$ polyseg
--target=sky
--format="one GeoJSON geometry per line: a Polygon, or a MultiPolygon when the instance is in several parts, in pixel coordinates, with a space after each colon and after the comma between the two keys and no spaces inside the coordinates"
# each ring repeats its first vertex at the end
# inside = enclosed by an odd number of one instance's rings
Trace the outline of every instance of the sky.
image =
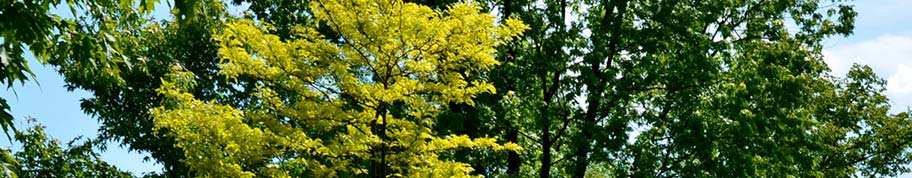
{"type": "MultiPolygon", "coordinates": [[[[824,58],[833,71],[834,75],[844,75],[854,63],[870,66],[879,76],[887,81],[886,94],[892,107],[891,112],[895,113],[909,110],[912,105],[912,10],[912,0],[867,0],[853,2],[858,15],[855,20],[856,27],[853,35],[847,37],[828,39],[825,43],[824,58]]],[[[897,176],[903,178],[912,178],[912,173],[897,176]]]]}
{"type": "MultiPolygon", "coordinates": [[[[906,111],[912,104],[912,10],[912,0],[868,0],[852,2],[858,14],[856,20],[854,34],[850,36],[832,38],[825,41],[824,57],[836,76],[844,75],[854,63],[871,66],[879,76],[888,81],[886,94],[890,98],[893,112],[906,111]]],[[[91,138],[96,137],[99,124],[95,118],[84,113],[79,106],[80,99],[91,97],[91,93],[79,90],[66,91],[63,79],[52,67],[42,65],[34,60],[34,57],[27,56],[31,68],[36,76],[23,85],[16,84],[12,89],[0,90],[0,97],[6,98],[11,106],[13,115],[16,119],[17,128],[26,128],[31,125],[24,122],[24,118],[29,117],[36,118],[40,124],[45,125],[47,134],[64,142],[80,136],[91,138]]],[[[144,162],[143,157],[149,154],[130,152],[123,148],[118,147],[117,143],[111,143],[106,151],[102,152],[102,160],[139,175],[143,172],[160,171],[162,167],[151,162],[144,162]]],[[[17,152],[18,143],[11,145],[3,136],[0,140],[0,147],[8,147],[17,152]]],[[[167,7],[160,5],[155,12],[155,16],[165,16],[167,7]]],[[[898,177],[912,178],[912,174],[905,174],[898,177]]]]}
{"type": "Polygon", "coordinates": [[[891,102],[893,112],[907,111],[912,104],[912,10],[912,0],[869,0],[867,1],[855,1],[855,9],[858,13],[856,20],[856,28],[853,35],[848,37],[828,39],[825,43],[824,56],[827,63],[836,75],[844,75],[851,66],[856,63],[870,66],[880,77],[887,80],[887,88],[886,93],[891,102]]]}

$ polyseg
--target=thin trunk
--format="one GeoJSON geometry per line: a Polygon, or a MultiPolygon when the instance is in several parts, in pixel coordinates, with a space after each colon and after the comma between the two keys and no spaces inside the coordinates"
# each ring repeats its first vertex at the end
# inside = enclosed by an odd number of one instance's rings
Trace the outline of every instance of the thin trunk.
{"type": "Polygon", "coordinates": [[[377,108],[376,116],[377,120],[375,119],[371,125],[371,129],[372,133],[378,136],[382,141],[380,144],[379,148],[372,151],[376,155],[373,155],[380,158],[378,159],[372,159],[371,164],[370,177],[379,178],[385,178],[389,173],[389,169],[388,164],[386,159],[388,152],[388,148],[387,141],[390,141],[389,137],[386,133],[387,125],[386,115],[388,110],[388,104],[384,103],[380,103],[380,104],[377,108]]]}
{"type": "Polygon", "coordinates": [[[560,74],[556,72],[551,75],[550,85],[547,81],[547,75],[543,76],[544,83],[543,81],[544,95],[543,100],[546,102],[545,106],[539,107],[541,116],[540,120],[541,124],[542,137],[541,140],[542,150],[540,174],[540,178],[550,178],[550,171],[553,163],[552,160],[552,156],[551,147],[553,146],[555,138],[552,138],[550,127],[552,123],[550,111],[550,104],[560,85],[560,74]]]}
{"type": "MultiPolygon", "coordinates": [[[[521,164],[521,159],[518,153],[516,152],[510,152],[508,153],[507,164],[507,174],[513,176],[518,176],[521,164]]],[[[514,128],[514,126],[511,126],[507,132],[506,138],[508,142],[514,143],[518,143],[518,133],[519,133],[518,129],[514,128]]]]}
{"type": "MultiPolygon", "coordinates": [[[[518,177],[519,175],[521,164],[522,162],[519,153],[515,152],[509,152],[507,160],[507,169],[506,173],[511,176],[518,177]]],[[[519,129],[515,125],[511,124],[507,127],[506,137],[507,141],[513,143],[519,143],[519,129]]],[[[507,19],[511,17],[513,5],[511,0],[504,0],[503,11],[503,19],[507,19]]],[[[516,50],[511,46],[507,46],[507,60],[510,61],[515,60],[516,56],[516,50]]],[[[512,84],[508,82],[506,85],[507,90],[514,90],[512,84]]]]}
{"type": "MultiPolygon", "coordinates": [[[[550,139],[551,135],[550,134],[550,129],[549,125],[545,125],[542,129],[543,136],[542,137],[542,150],[543,150],[541,158],[541,167],[539,171],[540,178],[550,178],[550,172],[552,165],[552,159],[551,147],[553,143],[550,139]]],[[[544,119],[546,124],[550,124],[550,119],[544,119]]]]}
{"type": "MultiPolygon", "coordinates": [[[[541,114],[540,123],[542,135],[541,140],[542,150],[543,150],[540,161],[541,161],[541,167],[539,171],[540,178],[550,178],[550,172],[552,165],[552,156],[551,147],[553,144],[551,138],[550,126],[551,124],[551,117],[550,117],[548,104],[544,106],[540,106],[540,116],[541,114]]],[[[546,89],[545,98],[546,103],[550,103],[551,95],[546,89]]],[[[553,82],[557,84],[557,81],[553,82]]]]}
{"type": "Polygon", "coordinates": [[[612,67],[612,62],[619,51],[618,46],[620,30],[627,4],[626,0],[609,1],[607,0],[602,3],[606,11],[600,25],[601,30],[603,34],[597,36],[602,37],[610,37],[608,43],[607,56],[599,58],[595,58],[589,61],[590,69],[595,79],[587,88],[589,95],[587,99],[588,106],[587,111],[583,119],[583,129],[581,130],[583,139],[577,143],[577,150],[575,154],[575,165],[573,173],[575,177],[581,178],[585,177],[590,162],[589,157],[593,133],[595,129],[596,119],[599,118],[599,110],[602,109],[601,105],[603,97],[602,93],[606,89],[607,79],[602,73],[601,62],[595,59],[607,58],[605,69],[610,70],[612,67]],[[613,27],[610,31],[607,27],[613,27]]]}

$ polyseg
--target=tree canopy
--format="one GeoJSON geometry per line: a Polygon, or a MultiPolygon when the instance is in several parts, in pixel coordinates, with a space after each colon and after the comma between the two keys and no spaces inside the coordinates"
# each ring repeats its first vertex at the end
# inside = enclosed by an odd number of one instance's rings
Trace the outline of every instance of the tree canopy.
{"type": "Polygon", "coordinates": [[[21,177],[62,177],[131,176],[98,160],[93,148],[109,142],[152,155],[150,159],[165,165],[163,172],[145,175],[168,177],[738,177],[886,177],[909,172],[912,121],[908,112],[891,113],[883,81],[868,66],[856,65],[844,76],[834,76],[822,58],[823,39],[852,33],[856,14],[848,0],[693,0],[481,0],[477,1],[383,0],[143,1],[0,1],[0,83],[26,82],[31,74],[24,56],[31,52],[45,65],[53,66],[66,79],[68,89],[84,89],[94,95],[82,101],[82,108],[101,122],[100,137],[62,149],[37,126],[22,132],[14,129],[9,106],[0,98],[0,126],[25,145],[22,153],[3,152],[1,168],[21,177]],[[169,19],[149,15],[156,3],[174,4],[169,19]],[[70,8],[73,18],[62,18],[53,8],[70,8]],[[245,6],[239,16],[228,11],[245,6]]]}

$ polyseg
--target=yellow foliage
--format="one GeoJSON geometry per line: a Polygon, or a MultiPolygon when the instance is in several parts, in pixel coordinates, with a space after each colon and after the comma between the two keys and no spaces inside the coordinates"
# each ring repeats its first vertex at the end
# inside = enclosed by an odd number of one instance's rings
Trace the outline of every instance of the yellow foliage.
{"type": "Polygon", "coordinates": [[[431,130],[435,116],[448,103],[472,103],[472,98],[480,93],[495,92],[493,84],[469,79],[474,75],[483,72],[498,64],[493,55],[497,45],[516,37],[528,27],[517,20],[509,19],[498,25],[493,17],[480,11],[480,7],[472,3],[461,3],[450,7],[443,13],[424,6],[393,0],[318,0],[311,3],[314,18],[320,22],[296,27],[296,36],[286,41],[270,34],[263,27],[269,25],[244,19],[230,22],[216,37],[221,46],[219,53],[224,62],[221,72],[233,80],[241,77],[255,79],[259,85],[253,95],[259,99],[254,106],[239,108],[195,99],[183,89],[193,82],[165,81],[159,92],[174,103],[154,110],[153,116],[157,130],[166,130],[176,138],[178,147],[184,149],[188,165],[204,177],[251,177],[255,176],[284,177],[300,173],[322,177],[348,176],[364,174],[380,174],[370,165],[380,165],[390,176],[419,177],[470,177],[471,167],[467,164],[438,159],[439,153],[456,149],[485,149],[518,151],[520,146],[512,143],[498,144],[494,138],[470,138],[464,135],[434,136],[431,130]],[[315,29],[323,24],[339,34],[341,43],[333,43],[315,29]],[[400,108],[401,113],[393,113],[393,107],[400,108]]]}

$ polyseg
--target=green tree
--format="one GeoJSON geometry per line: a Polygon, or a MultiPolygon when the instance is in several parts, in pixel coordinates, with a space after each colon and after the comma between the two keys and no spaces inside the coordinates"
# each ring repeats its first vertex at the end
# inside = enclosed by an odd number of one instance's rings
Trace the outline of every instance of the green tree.
{"type": "Polygon", "coordinates": [[[822,104],[812,98],[827,90],[813,87],[830,82],[820,55],[821,40],[828,36],[850,34],[855,13],[846,5],[821,6],[819,1],[613,1],[594,2],[586,15],[591,34],[591,45],[581,63],[579,79],[586,105],[581,112],[587,113],[576,123],[571,172],[574,177],[586,176],[592,163],[606,164],[610,176],[661,177],[673,176],[696,177],[713,177],[852,176],[855,172],[814,174],[820,163],[813,161],[824,157],[805,157],[821,148],[790,147],[812,144],[813,130],[824,119],[802,108],[822,104]],[[785,23],[794,23],[798,29],[789,31],[785,23]],[[630,143],[624,140],[633,134],[637,134],[630,143]]]}
{"type": "MultiPolygon", "coordinates": [[[[195,93],[204,98],[217,98],[229,100],[223,93],[232,88],[217,85],[225,80],[216,80],[217,46],[213,43],[198,43],[211,39],[211,27],[220,25],[219,18],[224,16],[224,3],[216,1],[176,1],[173,11],[179,22],[158,21],[148,16],[158,1],[154,0],[46,1],[14,1],[0,1],[0,29],[4,48],[0,52],[3,62],[2,70],[11,73],[0,75],[10,87],[14,81],[25,81],[30,74],[23,56],[27,48],[44,64],[54,65],[65,78],[69,89],[83,89],[94,93],[94,97],[83,100],[82,108],[88,113],[98,117],[101,124],[100,138],[105,141],[118,141],[132,150],[152,153],[151,157],[163,164],[169,177],[175,177],[192,175],[180,161],[183,156],[182,151],[174,147],[172,138],[153,133],[148,111],[161,101],[154,90],[160,86],[159,78],[163,76],[172,64],[179,64],[202,75],[211,70],[211,75],[199,77],[204,81],[215,85],[201,87],[195,93]],[[74,18],[62,18],[50,10],[56,6],[61,13],[68,7],[74,18]]],[[[0,107],[6,108],[0,115],[0,125],[6,130],[11,127],[12,116],[7,113],[9,109],[4,100],[0,99],[0,107]]]]}
{"type": "Polygon", "coordinates": [[[15,157],[19,166],[16,172],[16,176],[21,177],[76,177],[80,178],[99,177],[115,177],[124,178],[133,177],[131,173],[120,170],[114,166],[100,160],[100,155],[93,150],[96,146],[97,142],[90,140],[82,140],[78,138],[73,140],[68,143],[66,148],[62,148],[58,140],[50,138],[45,134],[43,126],[37,125],[28,129],[24,132],[18,132],[16,135],[16,140],[22,143],[22,151],[15,153],[15,157]]]}
{"type": "Polygon", "coordinates": [[[499,102],[488,103],[497,120],[508,120],[519,125],[520,144],[527,148],[522,156],[524,173],[537,171],[540,177],[626,176],[643,177],[714,177],[851,176],[856,175],[887,176],[906,171],[901,165],[908,162],[904,150],[909,147],[902,137],[887,138],[882,136],[905,134],[883,128],[902,129],[907,114],[889,115],[882,89],[877,77],[859,67],[846,79],[829,76],[821,54],[821,41],[829,36],[851,34],[855,13],[851,7],[838,1],[494,1],[507,17],[518,17],[532,27],[522,39],[501,49],[499,59],[505,62],[489,74],[499,92],[499,102]],[[848,82],[863,90],[851,94],[836,94],[853,87],[848,82]],[[848,144],[844,140],[855,140],[857,135],[863,135],[865,142],[848,144]],[[842,107],[855,108],[846,110],[857,114],[834,114],[842,107]],[[855,157],[836,156],[853,149],[855,157]],[[824,127],[838,127],[839,132],[819,130],[824,127]]]}
{"type": "MultiPolygon", "coordinates": [[[[0,83],[6,83],[8,90],[17,81],[24,83],[32,75],[25,58],[26,53],[31,53],[42,62],[47,62],[57,56],[56,50],[60,48],[69,48],[92,56],[94,58],[77,58],[77,62],[90,62],[94,65],[110,65],[114,63],[123,62],[116,59],[112,60],[95,61],[94,59],[110,56],[111,52],[116,52],[117,48],[111,46],[103,40],[99,43],[88,43],[88,36],[81,32],[88,30],[93,30],[104,33],[106,28],[80,25],[79,20],[62,18],[57,14],[50,13],[52,7],[58,5],[63,1],[33,1],[5,0],[0,2],[0,83]],[[60,46],[67,42],[79,45],[71,46],[60,46]]],[[[131,1],[102,1],[65,1],[72,10],[78,7],[93,9],[106,9],[115,10],[119,7],[129,7],[131,1]]],[[[11,142],[10,131],[17,132],[13,126],[13,117],[9,113],[11,109],[4,98],[0,98],[0,126],[11,142]]],[[[93,18],[83,19],[81,21],[94,20],[101,20],[104,12],[97,10],[88,10],[93,18]]],[[[95,38],[104,39],[111,39],[101,33],[95,38]]],[[[93,68],[87,68],[83,70],[94,72],[93,68]]],[[[10,155],[5,149],[2,155],[10,155]]],[[[8,162],[1,162],[6,165],[14,163],[8,162]]],[[[9,172],[9,169],[4,169],[4,172],[9,172]]]]}
{"type": "MultiPolygon", "coordinates": [[[[821,56],[822,39],[852,33],[855,11],[842,0],[707,1],[655,0],[490,0],[468,5],[447,0],[417,0],[413,3],[358,1],[233,0],[234,4],[250,3],[249,13],[240,18],[226,15],[226,1],[175,1],[174,20],[153,20],[147,14],[155,1],[65,1],[80,10],[76,19],[61,19],[47,10],[63,1],[0,1],[2,80],[10,85],[31,75],[22,57],[28,48],[45,63],[58,67],[72,89],[87,89],[95,95],[83,101],[83,108],[102,122],[102,140],[120,141],[134,150],[146,151],[166,167],[165,177],[259,175],[290,176],[418,176],[429,169],[441,174],[528,177],[821,177],[890,176],[909,171],[908,112],[891,115],[881,80],[867,67],[855,66],[846,77],[830,76],[821,56]],[[531,27],[520,35],[516,33],[520,26],[516,18],[531,27]],[[430,147],[446,149],[418,151],[414,149],[430,147]],[[525,148],[514,153],[511,143],[525,148]],[[494,18],[478,11],[494,11],[494,18]],[[455,149],[464,147],[496,149],[455,149]]],[[[12,128],[8,105],[0,99],[0,127],[12,128]]],[[[4,159],[8,165],[18,164],[14,159],[4,159]]]]}
{"type": "MultiPolygon", "coordinates": [[[[129,65],[110,66],[122,72],[116,73],[89,73],[81,68],[85,63],[65,63],[51,63],[62,67],[58,70],[65,76],[69,87],[92,91],[93,96],[82,101],[83,110],[97,117],[101,125],[99,137],[106,140],[118,141],[132,150],[147,152],[166,169],[164,174],[173,177],[190,176],[186,166],[179,161],[183,158],[183,151],[175,147],[173,138],[153,131],[153,124],[148,111],[158,106],[162,99],[154,90],[162,85],[159,79],[169,72],[171,66],[177,65],[196,73],[199,81],[207,84],[190,91],[202,99],[216,99],[227,102],[242,103],[241,99],[232,98],[230,94],[235,92],[236,88],[228,87],[224,77],[217,74],[217,45],[211,41],[211,30],[222,24],[217,21],[204,19],[216,19],[212,17],[199,17],[193,22],[184,22],[191,25],[182,25],[178,22],[159,21],[150,21],[138,22],[139,28],[124,27],[117,42],[124,49],[123,56],[133,60],[129,65]]],[[[215,8],[206,12],[212,12],[219,9],[215,8]]]]}
{"type": "MultiPolygon", "coordinates": [[[[59,17],[47,15],[50,8],[53,4],[49,1],[15,1],[5,0],[0,2],[0,81],[6,84],[7,88],[11,88],[15,82],[25,82],[29,76],[33,76],[31,71],[24,56],[26,47],[42,53],[36,53],[40,56],[48,46],[49,42],[45,39],[51,35],[51,30],[56,27],[59,17]]],[[[9,139],[10,129],[13,129],[13,116],[9,113],[10,108],[5,99],[0,98],[0,126],[9,139]]]]}
{"type": "MultiPolygon", "coordinates": [[[[163,98],[154,91],[162,85],[159,79],[169,72],[171,66],[177,65],[198,75],[197,80],[208,85],[201,85],[190,92],[202,99],[215,99],[240,105],[244,104],[244,97],[233,97],[232,93],[243,93],[244,87],[230,86],[218,72],[217,44],[212,39],[211,31],[224,24],[219,20],[227,15],[224,11],[226,4],[219,1],[177,1],[172,12],[177,19],[155,19],[148,15],[157,1],[139,1],[137,6],[91,6],[94,11],[73,14],[78,19],[97,19],[92,21],[78,21],[77,26],[96,28],[75,28],[77,29],[110,29],[93,31],[77,31],[80,36],[66,35],[62,36],[47,63],[56,67],[65,78],[68,88],[85,90],[92,92],[93,96],[82,101],[81,106],[85,112],[98,118],[101,125],[99,137],[103,140],[117,142],[133,151],[148,152],[152,159],[163,165],[164,169],[162,175],[170,177],[185,177],[195,175],[180,161],[184,156],[182,150],[174,146],[174,139],[162,133],[153,131],[153,124],[149,114],[152,108],[157,107],[163,98]],[[97,51],[93,44],[101,44],[114,49],[97,51]],[[100,65],[95,61],[124,61],[108,65],[100,65]]],[[[137,3],[132,0],[121,3],[137,3]]]]}

